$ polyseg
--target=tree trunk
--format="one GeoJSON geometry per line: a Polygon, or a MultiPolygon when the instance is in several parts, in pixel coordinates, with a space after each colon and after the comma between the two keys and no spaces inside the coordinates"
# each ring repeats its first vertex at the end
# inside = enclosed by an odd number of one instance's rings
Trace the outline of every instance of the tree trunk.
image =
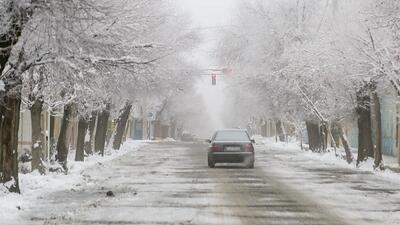
{"type": "Polygon", "coordinates": [[[328,140],[328,126],[327,128],[328,124],[326,122],[322,122],[320,128],[320,139],[321,145],[320,143],[321,149],[321,150],[325,152],[327,150],[328,140]]]}
{"type": "Polygon", "coordinates": [[[85,148],[86,154],[90,155],[93,154],[93,145],[94,135],[96,123],[97,116],[97,112],[93,112],[90,119],[88,126],[89,138],[87,141],[85,138],[85,148]]]}
{"type": "Polygon", "coordinates": [[[299,131],[299,135],[298,133],[299,137],[300,145],[301,150],[304,150],[303,145],[303,134],[300,128],[299,131]]]}
{"type": "Polygon", "coordinates": [[[371,102],[369,94],[359,91],[357,94],[357,104],[358,124],[358,147],[357,166],[361,161],[365,161],[369,157],[374,157],[373,152],[372,132],[371,117],[371,111],[370,102],[371,102]]]}
{"type": "Polygon", "coordinates": [[[283,140],[284,138],[284,142],[287,142],[288,140],[288,135],[286,131],[286,129],[284,125],[285,124],[281,122],[280,126],[281,125],[283,140]]]}
{"type": "MultiPolygon", "coordinates": [[[[3,152],[2,148],[1,139],[3,131],[2,129],[3,125],[3,121],[4,121],[3,119],[5,111],[5,110],[4,106],[0,104],[0,174],[1,174],[3,167],[3,152]]],[[[0,183],[1,181],[1,175],[0,177],[0,183]]]]}
{"type": "Polygon", "coordinates": [[[314,152],[319,152],[321,148],[321,137],[320,132],[319,125],[313,122],[307,121],[306,120],[307,136],[308,134],[309,149],[313,151],[314,152]]]}
{"type": "Polygon", "coordinates": [[[174,119],[171,121],[170,136],[171,138],[176,139],[177,139],[176,134],[176,121],[174,119]]]}
{"type": "Polygon", "coordinates": [[[331,131],[333,139],[334,139],[332,143],[331,142],[332,148],[334,143],[337,146],[335,147],[340,147],[340,140],[341,138],[339,128],[340,124],[339,126],[338,122],[333,122],[331,125],[331,131]]]}
{"type": "Polygon", "coordinates": [[[161,139],[162,135],[161,128],[161,122],[158,120],[156,120],[152,123],[154,123],[153,138],[156,140],[157,139],[161,139]]]}
{"type": "Polygon", "coordinates": [[[347,137],[342,128],[341,124],[336,124],[338,134],[343,145],[345,151],[346,157],[346,161],[350,164],[353,160],[354,159],[350,149],[347,137]]]}
{"type": "Polygon", "coordinates": [[[55,124],[55,119],[54,114],[53,116],[51,112],[49,116],[50,117],[49,132],[49,139],[51,140],[55,138],[54,130],[55,124]]]}
{"type": "Polygon", "coordinates": [[[104,150],[107,132],[109,115],[110,115],[110,110],[111,104],[107,104],[106,109],[102,110],[102,112],[98,114],[98,119],[95,137],[95,152],[100,152],[100,153],[103,157],[104,153],[104,150]]]}
{"type": "MultiPolygon", "coordinates": [[[[2,117],[0,144],[1,161],[0,163],[1,169],[0,182],[5,183],[7,182],[7,187],[10,192],[15,192],[19,193],[18,168],[18,135],[21,99],[21,74],[13,74],[10,76],[0,78],[4,83],[9,86],[2,97],[3,103],[5,108],[2,117]]],[[[18,41],[22,33],[23,28],[32,15],[33,9],[30,7],[15,7],[15,1],[8,1],[8,3],[4,4],[5,12],[9,14],[8,19],[11,25],[5,28],[6,30],[0,34],[0,75],[2,75],[11,55],[14,46],[18,41]]],[[[21,51],[20,56],[21,56],[23,51],[21,51]]]]}
{"type": "Polygon", "coordinates": [[[57,144],[57,150],[56,159],[60,164],[64,170],[66,173],[67,171],[67,160],[69,149],[70,130],[70,126],[73,116],[74,112],[74,108],[72,103],[71,103],[64,105],[64,112],[57,144]]]}
{"type": "Polygon", "coordinates": [[[40,100],[35,100],[30,110],[31,112],[31,125],[32,133],[31,131],[32,143],[31,149],[32,151],[32,159],[31,163],[32,171],[37,170],[42,174],[46,173],[45,172],[45,168],[43,164],[45,157],[43,146],[43,139],[44,141],[43,131],[41,125],[41,117],[43,102],[40,100]]]}
{"type": "Polygon", "coordinates": [[[121,109],[119,118],[117,120],[117,125],[116,132],[114,138],[113,145],[113,149],[118,150],[120,147],[122,143],[123,134],[124,134],[129,117],[132,106],[132,104],[128,103],[127,102],[123,109],[121,109]]]}
{"type": "Polygon", "coordinates": [[[265,120],[264,119],[264,124],[262,124],[261,129],[261,134],[263,137],[267,137],[267,124],[265,120]]]}
{"type": "Polygon", "coordinates": [[[88,126],[88,123],[85,117],[81,116],[79,117],[78,128],[78,133],[76,150],[75,161],[84,161],[85,145],[86,134],[88,126]]]}
{"type": "Polygon", "coordinates": [[[1,183],[7,183],[7,187],[10,192],[20,193],[18,177],[18,135],[19,123],[21,98],[17,95],[11,95],[3,98],[5,110],[4,109],[2,128],[1,126],[2,134],[1,138],[2,158],[2,163],[1,183]]]}
{"type": "Polygon", "coordinates": [[[130,127],[130,123],[132,122],[128,119],[125,129],[122,141],[123,144],[128,138],[128,134],[130,127]]]}
{"type": "Polygon", "coordinates": [[[49,135],[48,140],[49,138],[50,153],[49,155],[50,159],[53,159],[54,154],[55,155],[57,140],[56,142],[55,131],[55,116],[51,113],[53,112],[49,112],[50,122],[49,135]]]}
{"type": "Polygon", "coordinates": [[[374,109],[376,124],[375,138],[374,155],[374,169],[378,168],[380,169],[384,169],[382,155],[382,145],[383,147],[382,140],[382,125],[381,118],[380,103],[378,95],[376,91],[373,92],[374,109]]]}
{"type": "Polygon", "coordinates": [[[284,142],[285,140],[285,136],[283,128],[283,122],[282,124],[281,120],[278,120],[276,123],[276,131],[278,132],[276,132],[280,142],[284,142]]]}

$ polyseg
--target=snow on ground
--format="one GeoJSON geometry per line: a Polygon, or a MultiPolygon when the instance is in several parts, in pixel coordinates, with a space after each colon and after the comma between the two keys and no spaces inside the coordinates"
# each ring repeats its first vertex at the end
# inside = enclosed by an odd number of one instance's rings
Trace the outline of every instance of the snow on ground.
{"type": "Polygon", "coordinates": [[[129,152],[136,151],[141,147],[145,145],[145,143],[141,141],[128,140],[122,145],[120,150],[106,149],[104,157],[97,155],[93,155],[85,158],[85,162],[77,162],[73,161],[75,156],[73,151],[69,154],[68,171],[67,175],[60,173],[50,173],[46,175],[41,175],[36,171],[26,174],[19,174],[21,194],[8,193],[5,187],[0,185],[0,217],[2,221],[5,221],[17,218],[20,210],[22,210],[26,207],[34,205],[34,201],[39,197],[52,192],[69,189],[73,188],[76,184],[81,183],[84,178],[83,173],[86,169],[109,161],[122,156],[129,152]]]}
{"type": "Polygon", "coordinates": [[[399,224],[400,218],[400,207],[398,203],[400,199],[400,174],[390,171],[392,170],[378,171],[373,170],[373,161],[368,161],[359,167],[353,163],[348,165],[344,159],[336,157],[334,152],[321,153],[313,153],[309,151],[301,151],[298,143],[277,143],[270,139],[264,139],[256,146],[256,167],[261,167],[267,173],[272,173],[279,177],[284,178],[281,181],[307,196],[311,199],[317,199],[323,208],[352,221],[356,224],[399,224]]]}
{"type": "Polygon", "coordinates": [[[164,139],[161,141],[168,142],[176,142],[176,140],[172,138],[169,137],[164,139]]]}
{"type": "MultiPolygon", "coordinates": [[[[277,150],[292,151],[298,151],[302,152],[304,156],[314,160],[319,160],[326,164],[329,164],[362,171],[371,172],[381,177],[386,177],[392,181],[396,181],[400,182],[400,174],[389,169],[382,171],[373,169],[374,162],[371,158],[357,166],[356,165],[356,160],[355,160],[350,164],[347,163],[344,158],[344,153],[345,154],[343,149],[338,149],[337,152],[340,156],[336,156],[332,148],[329,152],[321,153],[316,153],[309,150],[301,150],[299,143],[295,141],[291,142],[276,142],[274,138],[264,138],[257,136],[254,137],[257,141],[257,143],[261,143],[267,146],[271,149],[277,150]]],[[[395,157],[387,156],[383,156],[385,165],[390,165],[391,168],[398,168],[399,166],[395,157]]],[[[353,154],[354,160],[357,156],[357,152],[354,152],[353,148],[353,154]]]]}
{"type": "MultiPolygon", "coordinates": [[[[22,195],[0,193],[0,224],[38,224],[123,224],[257,224],[252,222],[282,221],[274,224],[311,224],[300,221],[304,216],[319,224],[327,224],[337,216],[350,224],[364,225],[373,224],[396,225],[400,220],[400,192],[398,175],[387,171],[381,172],[372,170],[372,166],[366,164],[359,168],[353,164],[349,165],[342,159],[335,157],[334,153],[319,154],[300,150],[297,143],[276,143],[272,140],[256,138],[256,161],[254,169],[248,169],[235,165],[220,165],[213,169],[208,168],[206,162],[206,145],[201,143],[193,143],[161,141],[153,141],[140,151],[134,152],[145,142],[128,141],[119,152],[108,150],[105,157],[93,156],[84,163],[70,162],[70,175],[53,174],[42,176],[34,173],[21,176],[22,195]],[[106,198],[105,193],[111,189],[115,194],[115,198],[106,198]],[[324,219],[324,214],[330,214],[324,219]]],[[[344,224],[339,222],[332,224],[344,224]]]]}

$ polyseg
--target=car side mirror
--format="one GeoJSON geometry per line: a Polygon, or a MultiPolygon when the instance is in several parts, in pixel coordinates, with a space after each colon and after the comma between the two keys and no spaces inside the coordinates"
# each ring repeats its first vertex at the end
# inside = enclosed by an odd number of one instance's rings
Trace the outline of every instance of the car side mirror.
{"type": "Polygon", "coordinates": [[[255,140],[253,139],[251,139],[251,143],[255,143],[255,140]]]}
{"type": "Polygon", "coordinates": [[[210,139],[206,139],[205,142],[210,143],[211,143],[211,140],[210,139]]]}

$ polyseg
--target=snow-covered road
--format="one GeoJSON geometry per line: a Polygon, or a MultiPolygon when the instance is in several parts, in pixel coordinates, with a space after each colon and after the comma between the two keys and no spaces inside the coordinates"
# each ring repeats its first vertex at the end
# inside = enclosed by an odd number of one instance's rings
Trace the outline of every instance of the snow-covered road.
{"type": "MultiPolygon", "coordinates": [[[[17,224],[173,224],[181,225],[198,224],[304,224],[308,225],[317,224],[400,224],[400,184],[368,172],[333,164],[325,163],[300,151],[278,149],[262,145],[256,147],[257,152],[255,169],[248,169],[238,166],[222,166],[212,169],[207,167],[205,145],[201,143],[162,142],[149,144],[138,151],[133,151],[111,161],[95,165],[83,171],[84,183],[63,191],[53,192],[39,197],[34,207],[25,208],[19,215],[20,219],[17,224]],[[105,197],[108,190],[112,190],[116,197],[105,197]]],[[[1,225],[13,224],[11,220],[1,225]]]]}

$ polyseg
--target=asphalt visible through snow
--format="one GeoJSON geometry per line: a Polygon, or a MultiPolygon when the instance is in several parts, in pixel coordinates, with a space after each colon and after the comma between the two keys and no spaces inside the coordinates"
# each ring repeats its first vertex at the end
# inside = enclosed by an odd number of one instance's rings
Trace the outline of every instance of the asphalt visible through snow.
{"type": "MultiPolygon", "coordinates": [[[[207,167],[206,154],[206,145],[201,143],[161,142],[163,143],[151,143],[139,151],[129,153],[122,157],[86,170],[83,175],[85,182],[72,189],[46,195],[38,199],[34,207],[27,209],[24,218],[27,224],[41,224],[45,225],[72,224],[76,225],[83,224],[172,224],[181,225],[204,224],[267,224],[310,225],[381,224],[397,224],[395,220],[393,223],[384,223],[375,218],[350,218],[336,209],[333,203],[329,204],[313,195],[312,185],[308,188],[309,183],[318,183],[324,188],[337,180],[337,169],[328,169],[317,171],[312,170],[311,164],[299,168],[302,172],[316,175],[297,180],[288,173],[279,173],[275,171],[289,168],[287,159],[291,157],[291,152],[281,153],[265,151],[256,155],[255,169],[248,169],[240,165],[220,165],[212,169],[207,167]],[[106,191],[112,191],[115,197],[106,197],[106,191]]],[[[389,194],[399,199],[399,189],[394,186],[389,194]]],[[[296,166],[296,158],[289,162],[296,166]]],[[[363,195],[365,190],[354,190],[363,195]]],[[[378,190],[379,193],[386,194],[385,190],[378,190]]],[[[348,193],[353,193],[350,187],[348,193]]],[[[393,201],[394,206],[399,202],[393,201]]],[[[365,214],[372,214],[366,210],[365,214]]]]}

